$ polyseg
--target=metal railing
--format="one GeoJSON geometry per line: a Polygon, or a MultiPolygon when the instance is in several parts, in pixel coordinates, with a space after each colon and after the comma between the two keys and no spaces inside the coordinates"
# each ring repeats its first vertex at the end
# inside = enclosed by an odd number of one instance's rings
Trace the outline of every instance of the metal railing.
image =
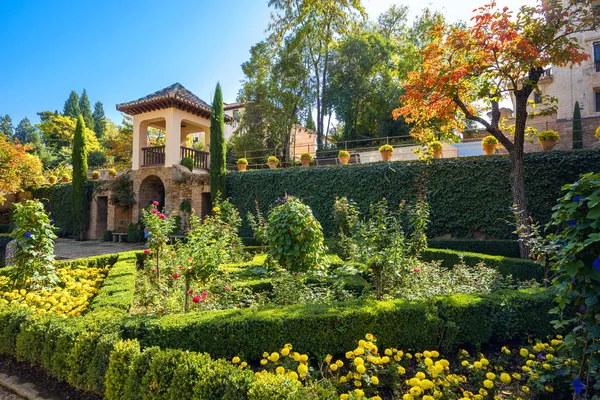
{"type": "Polygon", "coordinates": [[[181,158],[188,157],[192,159],[193,161],[194,168],[203,169],[209,170],[209,153],[191,148],[181,146],[181,153],[180,151],[181,158]]]}
{"type": "Polygon", "coordinates": [[[142,166],[146,166],[165,165],[165,145],[162,146],[156,146],[146,147],[142,148],[143,156],[143,161],[142,166]]]}

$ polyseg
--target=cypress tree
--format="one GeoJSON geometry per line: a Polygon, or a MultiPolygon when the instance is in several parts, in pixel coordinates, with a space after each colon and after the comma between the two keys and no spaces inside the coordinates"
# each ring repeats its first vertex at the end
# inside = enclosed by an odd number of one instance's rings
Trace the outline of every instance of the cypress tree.
{"type": "Polygon", "coordinates": [[[19,140],[20,143],[25,143],[29,142],[32,137],[33,133],[35,133],[36,128],[32,125],[29,119],[26,117],[20,121],[15,130],[14,138],[19,140]]]}
{"type": "Polygon", "coordinates": [[[94,131],[95,124],[94,126],[94,121],[89,100],[85,89],[84,88],[82,94],[79,100],[79,107],[85,123],[86,127],[94,131]]]}
{"type": "Polygon", "coordinates": [[[309,108],[308,113],[306,125],[306,128],[311,130],[315,131],[316,129],[315,123],[312,116],[312,112],[311,108],[309,108]]]}
{"type": "Polygon", "coordinates": [[[79,105],[79,97],[75,91],[71,91],[71,93],[69,97],[64,104],[63,113],[64,116],[69,116],[77,119],[81,111],[79,105]]]}
{"type": "Polygon", "coordinates": [[[74,234],[77,240],[84,240],[84,234],[87,222],[88,209],[87,186],[88,179],[87,178],[88,167],[87,162],[87,154],[85,136],[85,122],[80,114],[77,119],[77,123],[75,131],[72,152],[72,165],[73,169],[72,180],[72,213],[74,234]]]}
{"type": "Polygon", "coordinates": [[[573,140],[572,147],[574,149],[583,149],[582,126],[580,107],[578,102],[576,102],[574,108],[573,119],[572,142],[573,140]]]}
{"type": "Polygon", "coordinates": [[[217,196],[220,192],[221,198],[226,198],[225,177],[226,179],[226,154],[224,130],[224,110],[222,94],[220,83],[217,83],[211,111],[210,138],[210,177],[211,197],[213,204],[217,198],[217,196]]]}
{"type": "Polygon", "coordinates": [[[99,101],[97,101],[94,106],[93,118],[94,122],[94,131],[97,137],[101,139],[104,135],[106,130],[106,118],[102,103],[99,101]]]}

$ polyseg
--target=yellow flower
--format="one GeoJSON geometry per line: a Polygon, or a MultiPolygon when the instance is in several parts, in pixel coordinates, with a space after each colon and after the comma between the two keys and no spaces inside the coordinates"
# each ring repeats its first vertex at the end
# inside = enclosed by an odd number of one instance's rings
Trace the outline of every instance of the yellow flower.
{"type": "Polygon", "coordinates": [[[412,378],[408,381],[408,385],[413,386],[419,386],[420,384],[420,380],[417,378],[412,378]]]}
{"type": "Polygon", "coordinates": [[[482,364],[481,362],[477,361],[473,363],[473,367],[477,369],[481,369],[483,365],[482,364]]]}
{"type": "Polygon", "coordinates": [[[306,375],[308,371],[308,369],[307,365],[303,364],[300,364],[297,368],[297,370],[300,375],[301,376],[306,375]]]}
{"type": "Polygon", "coordinates": [[[544,369],[549,370],[551,369],[551,366],[549,364],[545,363],[543,363],[542,366],[544,369]]]}
{"type": "Polygon", "coordinates": [[[433,389],[435,386],[433,382],[427,379],[423,379],[423,380],[419,382],[419,386],[424,390],[433,389]]]}
{"type": "Polygon", "coordinates": [[[550,386],[546,385],[545,388],[546,391],[552,393],[554,390],[552,386],[550,386]]]}
{"type": "Polygon", "coordinates": [[[520,374],[516,372],[512,374],[512,377],[515,379],[520,380],[521,378],[521,374],[520,374]]]}
{"type": "Polygon", "coordinates": [[[356,380],[355,379],[354,384],[356,387],[360,387],[362,386],[362,382],[360,380],[356,380]]]}
{"type": "Polygon", "coordinates": [[[400,366],[398,366],[398,372],[400,375],[404,375],[406,372],[404,367],[400,366]]]}
{"type": "Polygon", "coordinates": [[[379,385],[379,378],[377,376],[373,376],[371,379],[371,383],[375,385],[379,385]]]}
{"type": "Polygon", "coordinates": [[[354,358],[354,353],[351,351],[347,352],[346,353],[346,358],[350,359],[354,358]]]}
{"type": "Polygon", "coordinates": [[[435,399],[439,399],[440,398],[443,396],[442,392],[441,392],[437,390],[435,390],[433,395],[435,399]]]}
{"type": "Polygon", "coordinates": [[[392,356],[392,354],[393,354],[391,349],[385,349],[384,352],[385,355],[388,356],[392,356]]]}
{"type": "Polygon", "coordinates": [[[213,210],[213,212],[218,213],[222,210],[218,207],[214,207],[213,210]]]}
{"type": "Polygon", "coordinates": [[[494,383],[490,380],[484,380],[483,382],[483,386],[488,389],[492,389],[494,387],[494,383]]]}
{"type": "Polygon", "coordinates": [[[286,347],[285,346],[282,350],[281,348],[281,352],[280,352],[282,356],[288,356],[290,352],[290,349],[286,347]]]}
{"type": "Polygon", "coordinates": [[[479,393],[480,395],[485,397],[486,395],[487,397],[488,393],[485,389],[481,388],[480,387],[479,393]]]}
{"type": "Polygon", "coordinates": [[[363,359],[360,357],[356,357],[354,360],[354,362],[355,366],[364,365],[364,359],[363,359]]]}
{"type": "Polygon", "coordinates": [[[496,375],[490,372],[489,372],[487,373],[486,374],[486,378],[493,381],[496,377],[496,375]]]}
{"type": "Polygon", "coordinates": [[[240,364],[240,368],[244,368],[248,365],[247,362],[243,361],[245,362],[243,362],[240,364]]]}
{"type": "Polygon", "coordinates": [[[368,332],[365,336],[366,339],[370,341],[374,341],[374,339],[375,339],[373,335],[369,333],[368,332]]]}
{"type": "Polygon", "coordinates": [[[360,347],[354,350],[354,354],[355,356],[359,356],[364,354],[364,352],[363,348],[360,347]]]}
{"type": "Polygon", "coordinates": [[[344,366],[344,364],[341,360],[337,360],[335,364],[336,364],[338,368],[340,368],[344,366]]]}
{"type": "Polygon", "coordinates": [[[553,355],[551,354],[547,354],[546,357],[547,360],[551,360],[553,357],[553,355]]]}
{"type": "Polygon", "coordinates": [[[431,357],[436,358],[438,358],[440,356],[439,352],[434,350],[434,351],[431,352],[431,357]]]}
{"type": "Polygon", "coordinates": [[[329,366],[332,371],[336,371],[338,368],[337,364],[334,363],[329,366]]]}
{"type": "Polygon", "coordinates": [[[417,372],[415,375],[416,378],[420,380],[425,379],[426,377],[426,375],[422,372],[417,372]]]}
{"type": "Polygon", "coordinates": [[[525,393],[529,393],[530,390],[528,386],[522,386],[521,390],[525,393]]]}
{"type": "Polygon", "coordinates": [[[300,356],[300,361],[303,362],[307,362],[308,360],[308,355],[304,354],[300,356]]]}
{"type": "Polygon", "coordinates": [[[269,360],[273,362],[277,362],[278,361],[280,356],[279,353],[275,352],[274,352],[270,354],[269,359],[269,360]]]}
{"type": "Polygon", "coordinates": [[[414,396],[410,394],[404,394],[402,400],[414,400],[414,396]]]}
{"type": "Polygon", "coordinates": [[[439,361],[440,365],[442,365],[442,367],[447,368],[445,367],[449,367],[449,361],[445,359],[443,359],[439,361]]]}
{"type": "Polygon", "coordinates": [[[260,364],[264,366],[265,365],[269,362],[268,361],[267,359],[261,359],[260,364]]]}
{"type": "Polygon", "coordinates": [[[524,348],[520,349],[520,352],[519,352],[522,357],[527,357],[529,354],[528,350],[524,348]]]}
{"type": "Polygon", "coordinates": [[[423,354],[424,357],[429,358],[431,357],[431,352],[429,351],[424,351],[423,354]]]}
{"type": "Polygon", "coordinates": [[[509,374],[505,373],[502,373],[500,376],[500,378],[501,382],[505,384],[509,384],[511,382],[511,378],[509,374]]]}
{"type": "Polygon", "coordinates": [[[422,398],[422,400],[434,400],[434,397],[429,395],[424,395],[422,398]]]}
{"type": "Polygon", "coordinates": [[[522,366],[522,367],[521,369],[525,372],[529,372],[530,370],[531,369],[527,366],[522,366]]]}
{"type": "Polygon", "coordinates": [[[489,361],[487,359],[483,358],[479,361],[481,362],[483,366],[487,366],[489,365],[489,361]]]}
{"type": "Polygon", "coordinates": [[[363,374],[367,371],[366,370],[365,366],[361,364],[356,367],[358,373],[363,374]]]}
{"type": "Polygon", "coordinates": [[[349,395],[347,394],[341,394],[340,396],[340,400],[347,400],[349,399],[349,395]]]}
{"type": "Polygon", "coordinates": [[[240,362],[241,361],[239,357],[235,356],[237,357],[233,357],[232,362],[234,364],[236,364],[240,362]]]}
{"type": "Polygon", "coordinates": [[[417,396],[421,395],[422,391],[422,389],[418,386],[413,386],[410,390],[410,394],[414,395],[412,396],[417,396]]]}
{"type": "Polygon", "coordinates": [[[276,373],[280,375],[284,375],[285,373],[285,368],[281,366],[280,366],[276,368],[276,373]]]}
{"type": "Polygon", "coordinates": [[[427,357],[428,358],[425,358],[424,362],[426,366],[430,366],[433,365],[433,360],[431,358],[427,357]]]}
{"type": "Polygon", "coordinates": [[[469,365],[469,362],[467,360],[463,360],[461,364],[461,365],[465,367],[469,365]]]}

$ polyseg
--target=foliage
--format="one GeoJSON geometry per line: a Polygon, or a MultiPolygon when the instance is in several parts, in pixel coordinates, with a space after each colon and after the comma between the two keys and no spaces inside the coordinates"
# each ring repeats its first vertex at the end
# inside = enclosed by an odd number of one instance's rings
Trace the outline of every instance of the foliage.
{"type": "Polygon", "coordinates": [[[496,145],[498,144],[498,140],[493,136],[492,135],[488,135],[482,139],[482,144],[485,145],[496,145]]]}
{"type": "Polygon", "coordinates": [[[270,213],[268,219],[267,233],[269,249],[269,256],[282,267],[291,272],[304,272],[322,266],[324,253],[323,236],[321,225],[313,215],[312,210],[298,199],[294,197],[286,195],[270,213]]]}
{"type": "Polygon", "coordinates": [[[107,119],[103,108],[103,104],[99,101],[97,101],[94,106],[94,110],[92,115],[93,121],[93,129],[95,133],[97,138],[101,139],[103,138],[107,128],[107,119]]]}
{"type": "Polygon", "coordinates": [[[118,127],[115,126],[107,120],[107,126],[104,135],[104,140],[106,143],[108,148],[106,152],[106,155],[114,158],[114,167],[120,169],[126,169],[131,168],[131,159],[133,151],[132,147],[133,139],[133,120],[131,116],[123,115],[122,125],[118,127]]]}
{"type": "Polygon", "coordinates": [[[79,105],[80,111],[85,123],[86,127],[94,131],[95,131],[95,121],[93,117],[91,107],[87,93],[84,88],[82,94],[79,100],[79,105]]]}
{"type": "Polygon", "coordinates": [[[350,153],[344,150],[340,150],[338,153],[338,157],[349,157],[350,155],[350,153]]]}
{"type": "Polygon", "coordinates": [[[107,162],[107,159],[104,152],[96,150],[97,151],[92,151],[88,152],[88,163],[90,166],[101,167],[107,162]]]}
{"type": "Polygon", "coordinates": [[[335,243],[336,241],[336,246],[340,248],[343,256],[347,259],[352,259],[356,252],[357,251],[355,238],[359,233],[359,217],[360,213],[355,202],[344,197],[340,198],[336,197],[333,207],[333,215],[336,232],[335,243]]]}
{"type": "Polygon", "coordinates": [[[442,149],[443,146],[441,142],[437,141],[432,141],[434,142],[429,143],[429,147],[432,149],[437,150],[442,149]]]}
{"type": "Polygon", "coordinates": [[[428,247],[438,249],[447,249],[475,253],[481,253],[489,255],[500,256],[515,258],[519,258],[519,246],[517,240],[486,239],[488,240],[464,239],[448,239],[430,238],[428,241],[428,247]]]}
{"type": "Polygon", "coordinates": [[[268,162],[280,163],[278,162],[280,161],[277,157],[273,156],[269,156],[268,158],[268,162]]]}
{"type": "Polygon", "coordinates": [[[99,179],[100,177],[100,172],[96,170],[94,171],[93,171],[91,175],[93,179],[99,179]]]}
{"type": "Polygon", "coordinates": [[[237,164],[241,164],[246,165],[248,164],[248,160],[245,158],[241,158],[237,160],[237,164]]]}
{"type": "MultiPolygon", "coordinates": [[[[431,163],[414,161],[353,165],[347,169],[341,166],[250,171],[244,174],[232,174],[227,177],[230,199],[244,216],[256,209],[254,199],[258,200],[262,212],[266,213],[270,205],[288,193],[304,200],[322,225],[326,234],[331,237],[336,233],[331,209],[336,197],[352,197],[362,214],[368,213],[369,205],[385,197],[393,204],[416,196],[418,183],[422,180],[431,212],[427,236],[432,237],[450,234],[459,238],[471,238],[475,235],[498,239],[516,239],[513,233],[515,226],[504,221],[512,221],[511,204],[511,193],[508,179],[510,171],[510,160],[503,157],[463,157],[451,159],[441,159],[431,163]]],[[[527,198],[533,219],[543,225],[549,221],[562,185],[576,181],[580,174],[592,171],[600,173],[600,152],[581,150],[572,152],[561,151],[530,153],[525,156],[527,198]]],[[[245,238],[253,235],[246,224],[240,233],[245,238]]]]}
{"type": "Polygon", "coordinates": [[[550,130],[544,130],[546,131],[541,131],[536,133],[537,138],[540,142],[547,141],[558,141],[560,137],[558,133],[556,131],[550,130]]]}
{"type": "Polygon", "coordinates": [[[84,136],[85,124],[81,115],[77,118],[77,126],[75,131],[72,154],[73,175],[72,190],[72,204],[73,224],[74,234],[77,240],[84,240],[85,231],[87,223],[89,210],[87,193],[86,188],[88,180],[87,177],[88,170],[87,155],[88,150],[86,140],[84,136]]]}
{"type": "MultiPolygon", "coordinates": [[[[36,125],[40,132],[43,139],[47,146],[55,151],[64,151],[70,148],[74,140],[75,133],[77,122],[77,116],[73,117],[66,115],[62,115],[51,112],[43,112],[39,113],[41,122],[36,125]]],[[[84,125],[83,131],[86,141],[88,151],[100,151],[102,148],[94,132],[84,125]]]]}
{"type": "Polygon", "coordinates": [[[569,371],[588,387],[586,395],[600,389],[600,381],[589,381],[590,377],[597,377],[600,370],[600,362],[595,356],[600,348],[598,322],[600,313],[599,292],[600,272],[600,174],[589,173],[582,176],[580,180],[563,188],[564,194],[555,207],[551,224],[560,230],[553,239],[562,244],[560,250],[556,253],[555,258],[553,286],[557,289],[556,307],[553,311],[560,318],[552,322],[557,329],[566,328],[572,329],[565,338],[565,345],[571,353],[571,357],[579,362],[569,371]],[[570,306],[578,309],[576,314],[569,313],[570,306]]]}
{"type": "Polygon", "coordinates": [[[136,224],[130,223],[127,228],[126,237],[126,241],[129,243],[137,243],[140,241],[139,232],[138,226],[136,224]]]}
{"type": "Polygon", "coordinates": [[[111,230],[105,230],[103,233],[102,241],[107,242],[111,242],[113,239],[113,231],[111,230]]]}
{"type": "Polygon", "coordinates": [[[193,171],[194,166],[194,162],[192,158],[190,157],[183,157],[180,162],[181,165],[187,168],[191,171],[193,171]]]}
{"type": "Polygon", "coordinates": [[[4,202],[4,195],[21,191],[35,183],[42,173],[42,164],[38,157],[28,154],[27,151],[30,147],[24,145],[11,143],[5,136],[0,135],[0,177],[0,204],[4,202]]]}
{"type": "Polygon", "coordinates": [[[17,241],[17,247],[12,259],[13,266],[10,272],[10,285],[15,289],[37,290],[51,287],[56,284],[58,280],[54,266],[54,241],[56,237],[50,219],[44,211],[42,203],[35,201],[29,200],[23,204],[16,203],[14,207],[13,220],[14,228],[11,234],[12,238],[17,241]]]}
{"type": "Polygon", "coordinates": [[[29,141],[35,132],[35,128],[27,117],[21,120],[15,129],[14,135],[14,139],[20,140],[18,141],[23,144],[29,141]]]}
{"type": "Polygon", "coordinates": [[[253,232],[253,236],[262,247],[264,251],[264,247],[268,242],[268,222],[261,211],[259,205],[257,201],[255,201],[256,209],[256,214],[248,212],[247,216],[247,220],[249,225],[253,232]]]}
{"type": "Polygon", "coordinates": [[[65,102],[62,115],[71,117],[76,120],[81,113],[81,109],[79,103],[79,97],[75,91],[71,91],[69,98],[65,102]]]}
{"type": "MultiPolygon", "coordinates": [[[[591,2],[551,0],[538,3],[534,6],[522,6],[515,15],[508,7],[500,8],[493,2],[475,10],[473,27],[435,25],[429,34],[432,41],[420,53],[424,60],[420,70],[409,73],[405,94],[401,99],[402,106],[394,111],[394,117],[403,116],[407,122],[415,124],[411,134],[419,140],[429,143],[434,132],[448,132],[447,136],[453,137],[455,129],[462,130],[465,119],[482,124],[491,135],[495,136],[510,154],[511,162],[510,181],[513,201],[517,206],[523,224],[527,224],[527,212],[523,163],[525,134],[528,114],[528,100],[533,91],[538,89],[538,83],[548,65],[558,66],[579,65],[589,57],[574,34],[578,32],[594,30],[599,22],[591,2]],[[499,103],[510,94],[515,100],[515,116],[514,135],[512,141],[503,131],[499,103]],[[491,121],[479,116],[482,103],[491,110],[491,121]]],[[[553,114],[555,110],[553,103],[555,99],[545,96],[546,107],[534,114],[553,114]]],[[[522,257],[527,254],[522,247],[522,257]]]]}
{"type": "Polygon", "coordinates": [[[4,117],[0,116],[0,136],[2,136],[5,140],[13,138],[13,134],[14,128],[12,124],[12,119],[7,113],[4,117]]]}
{"type": "Polygon", "coordinates": [[[309,153],[302,153],[301,155],[301,159],[307,159],[311,160],[312,158],[311,154],[309,153]]]}
{"type": "Polygon", "coordinates": [[[211,111],[210,136],[210,181],[211,197],[213,200],[217,198],[217,194],[220,193],[226,197],[226,146],[224,134],[224,118],[223,101],[221,87],[219,83],[217,83],[211,111]]]}
{"type": "Polygon", "coordinates": [[[117,174],[117,170],[113,168],[109,169],[108,168],[108,172],[109,176],[115,177],[117,174]]]}
{"type": "Polygon", "coordinates": [[[572,149],[583,149],[583,136],[582,138],[583,133],[581,115],[581,111],[578,100],[576,101],[574,107],[573,117],[572,134],[572,149]]]}
{"type": "Polygon", "coordinates": [[[142,223],[147,233],[146,238],[149,249],[155,258],[156,274],[158,279],[160,279],[160,261],[161,253],[165,248],[169,239],[169,236],[174,228],[174,220],[165,216],[165,214],[160,212],[157,207],[158,205],[158,201],[154,201],[147,209],[142,210],[142,223]]]}
{"type": "Polygon", "coordinates": [[[388,144],[386,144],[379,147],[379,149],[380,152],[393,152],[393,150],[394,150],[392,146],[388,144]]]}
{"type": "Polygon", "coordinates": [[[109,183],[104,184],[108,186],[108,190],[111,192],[110,199],[110,203],[126,211],[130,207],[135,203],[135,194],[133,191],[133,183],[130,179],[128,174],[122,174],[109,183]]]}

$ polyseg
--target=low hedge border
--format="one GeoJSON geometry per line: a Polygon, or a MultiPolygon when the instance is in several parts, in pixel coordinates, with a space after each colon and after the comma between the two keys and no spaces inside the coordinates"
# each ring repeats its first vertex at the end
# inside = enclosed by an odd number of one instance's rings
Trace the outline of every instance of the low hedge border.
{"type": "Polygon", "coordinates": [[[520,257],[519,245],[518,241],[512,240],[493,240],[451,239],[429,239],[428,242],[429,247],[439,249],[448,249],[452,250],[501,256],[516,258],[520,257]]]}
{"type": "Polygon", "coordinates": [[[136,262],[138,254],[144,254],[140,251],[137,252],[133,251],[118,254],[118,260],[111,268],[102,286],[90,305],[91,311],[105,311],[106,308],[112,308],[120,310],[127,313],[133,303],[135,288],[136,262]]]}
{"type": "Polygon", "coordinates": [[[497,256],[459,251],[440,249],[428,249],[423,252],[422,257],[424,261],[432,261],[441,260],[443,266],[450,268],[460,262],[461,256],[467,265],[472,266],[482,262],[488,267],[495,269],[504,276],[512,275],[514,279],[522,281],[531,280],[542,282],[543,278],[543,267],[530,260],[524,259],[497,256]]]}

